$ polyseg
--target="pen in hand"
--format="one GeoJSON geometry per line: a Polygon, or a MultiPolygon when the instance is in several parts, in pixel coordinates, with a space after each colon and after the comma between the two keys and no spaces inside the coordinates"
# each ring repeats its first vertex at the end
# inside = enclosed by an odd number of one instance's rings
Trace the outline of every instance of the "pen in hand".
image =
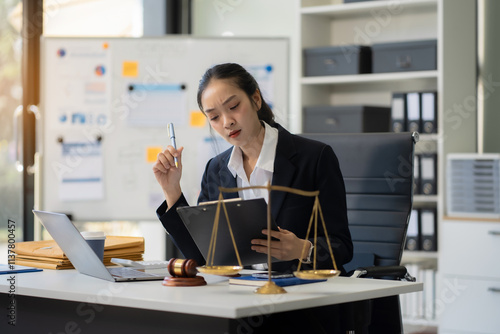
{"type": "MultiPolygon", "coordinates": [[[[176,149],[177,151],[175,136],[174,128],[173,123],[169,123],[168,126],[169,138],[170,136],[171,143],[175,150],[176,149]]],[[[178,161],[177,157],[174,157],[175,165],[177,169],[178,167],[178,161]]]]}

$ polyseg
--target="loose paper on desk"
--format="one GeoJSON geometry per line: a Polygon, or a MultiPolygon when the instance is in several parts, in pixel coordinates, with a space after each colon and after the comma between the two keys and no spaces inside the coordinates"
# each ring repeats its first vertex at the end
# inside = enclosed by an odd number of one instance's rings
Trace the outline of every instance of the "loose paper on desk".
{"type": "Polygon", "coordinates": [[[60,160],[52,164],[53,171],[58,174],[59,186],[59,196],[61,201],[94,200],[98,200],[104,198],[103,183],[103,167],[102,146],[100,142],[78,141],[66,142],[61,143],[61,151],[60,160]]]}

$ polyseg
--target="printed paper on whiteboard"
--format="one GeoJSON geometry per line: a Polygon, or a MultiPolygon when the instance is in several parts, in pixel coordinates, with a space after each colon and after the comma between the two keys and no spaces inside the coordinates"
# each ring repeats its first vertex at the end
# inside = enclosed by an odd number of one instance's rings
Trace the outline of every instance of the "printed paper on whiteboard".
{"type": "Polygon", "coordinates": [[[77,40],[72,41],[66,41],[58,45],[54,43],[47,52],[47,68],[55,69],[56,74],[47,73],[48,77],[54,78],[46,88],[45,110],[47,111],[47,123],[50,130],[66,130],[106,126],[110,121],[111,99],[111,51],[106,43],[96,41],[92,44],[88,42],[83,44],[77,40]]]}
{"type": "Polygon", "coordinates": [[[61,143],[61,153],[60,160],[53,164],[54,171],[59,172],[59,196],[61,201],[99,200],[104,198],[103,189],[103,168],[102,145],[98,142],[76,142],[65,142],[61,143]]]}
{"type": "Polygon", "coordinates": [[[130,104],[130,110],[128,116],[128,124],[132,126],[139,126],[160,127],[165,126],[169,123],[174,123],[177,125],[185,125],[188,120],[187,94],[185,85],[181,84],[131,84],[127,86],[128,100],[130,104]]]}
{"type": "Polygon", "coordinates": [[[271,109],[273,109],[275,101],[274,90],[274,73],[273,66],[269,64],[265,64],[263,65],[244,65],[245,69],[254,77],[259,85],[262,94],[265,101],[267,102],[271,109]]]}
{"type": "Polygon", "coordinates": [[[207,162],[212,158],[228,149],[233,146],[219,136],[216,137],[208,136],[202,139],[198,142],[197,163],[198,170],[197,171],[200,180],[205,170],[207,162]]]}

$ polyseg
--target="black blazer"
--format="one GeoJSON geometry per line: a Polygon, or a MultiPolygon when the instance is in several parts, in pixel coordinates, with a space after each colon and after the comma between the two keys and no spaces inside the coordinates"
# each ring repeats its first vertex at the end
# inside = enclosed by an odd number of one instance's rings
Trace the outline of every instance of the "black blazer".
{"type": "MultiPolygon", "coordinates": [[[[272,185],[280,185],[308,191],[320,190],[320,203],[332,248],[338,268],[343,271],[342,265],[350,261],[353,253],[353,247],[348,226],[345,187],[337,158],[330,146],[320,142],[293,135],[277,124],[273,126],[279,129],[272,185]]],[[[278,226],[293,232],[300,238],[305,238],[314,202],[314,197],[306,197],[278,191],[271,191],[271,197],[272,215],[278,226]]],[[[175,244],[186,258],[193,258],[201,265],[206,263],[176,211],[176,207],[189,205],[182,195],[175,205],[168,209],[165,200],[157,210],[157,215],[175,244]]],[[[236,180],[227,167],[232,148],[209,160],[207,164],[202,180],[198,202],[217,200],[219,195],[218,187],[236,187],[236,180]]],[[[318,219],[317,268],[333,268],[332,262],[319,217],[318,219]]],[[[273,270],[284,271],[295,270],[299,260],[281,262],[273,264],[273,270]]],[[[238,193],[224,193],[224,198],[233,198],[238,197],[238,193]]],[[[310,231],[309,240],[314,243],[314,231],[310,231]]],[[[307,270],[307,265],[301,266],[307,270]]]]}

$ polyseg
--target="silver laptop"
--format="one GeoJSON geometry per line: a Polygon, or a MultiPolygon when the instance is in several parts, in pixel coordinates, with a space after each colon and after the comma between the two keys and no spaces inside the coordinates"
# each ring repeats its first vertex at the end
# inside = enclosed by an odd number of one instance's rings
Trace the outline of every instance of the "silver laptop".
{"type": "Polygon", "coordinates": [[[119,282],[128,281],[162,280],[165,276],[169,276],[167,269],[135,269],[128,267],[107,268],[95,253],[74,225],[65,214],[42,211],[33,210],[34,214],[39,218],[41,222],[68,258],[79,273],[106,280],[119,282]]]}

